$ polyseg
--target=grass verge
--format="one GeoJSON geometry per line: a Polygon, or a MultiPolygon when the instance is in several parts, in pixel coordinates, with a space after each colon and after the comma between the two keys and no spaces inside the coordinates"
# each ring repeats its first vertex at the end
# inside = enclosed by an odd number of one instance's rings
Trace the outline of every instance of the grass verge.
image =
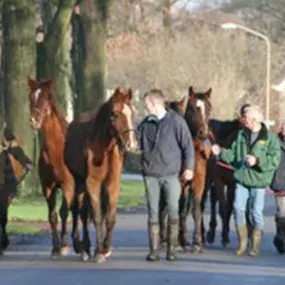
{"type": "MultiPolygon", "coordinates": [[[[9,209],[9,221],[21,221],[25,222],[32,221],[47,221],[47,205],[43,197],[38,197],[36,198],[29,198],[15,199],[9,209]]],[[[118,206],[119,209],[127,209],[141,207],[144,203],[144,186],[142,181],[123,180],[121,183],[121,187],[118,206]]],[[[59,207],[61,202],[61,196],[59,191],[57,207],[59,207]]],[[[24,229],[19,229],[19,231],[24,231],[24,229]]]]}

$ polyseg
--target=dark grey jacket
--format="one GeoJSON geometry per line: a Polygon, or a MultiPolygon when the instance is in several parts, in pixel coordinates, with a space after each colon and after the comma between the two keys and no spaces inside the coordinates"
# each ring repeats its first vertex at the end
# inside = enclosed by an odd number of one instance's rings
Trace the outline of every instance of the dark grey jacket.
{"type": "Polygon", "coordinates": [[[274,177],[271,186],[270,186],[273,191],[278,192],[285,192],[285,143],[282,139],[280,134],[279,134],[281,149],[281,159],[280,164],[274,175],[274,177]]]}
{"type": "Polygon", "coordinates": [[[147,116],[138,127],[140,144],[142,152],[142,169],[143,175],[150,176],[159,177],[175,175],[179,175],[182,167],[189,169],[194,170],[195,157],[192,137],[188,127],[183,117],[171,110],[169,110],[163,119],[159,120],[154,116],[147,116]]]}

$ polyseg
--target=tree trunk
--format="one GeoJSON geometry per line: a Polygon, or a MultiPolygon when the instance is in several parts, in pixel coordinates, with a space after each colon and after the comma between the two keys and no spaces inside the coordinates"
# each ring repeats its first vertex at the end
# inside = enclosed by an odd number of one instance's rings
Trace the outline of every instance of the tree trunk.
{"type": "Polygon", "coordinates": [[[172,18],[171,9],[171,5],[172,1],[170,0],[164,0],[163,13],[163,23],[165,34],[166,43],[167,42],[174,36],[172,28],[172,22],[173,22],[172,18]]]}
{"type": "Polygon", "coordinates": [[[3,82],[4,78],[3,77],[3,59],[4,61],[3,52],[3,28],[2,23],[3,5],[3,1],[0,1],[0,41],[0,126],[2,126],[4,119],[5,115],[4,108],[4,97],[3,82]]]}
{"type": "MultiPolygon", "coordinates": [[[[3,64],[4,78],[5,111],[6,122],[13,132],[23,140],[23,147],[32,160],[33,158],[34,144],[32,131],[29,125],[29,112],[28,97],[29,91],[27,81],[27,76],[35,76],[35,61],[36,47],[35,34],[36,8],[34,0],[10,0],[4,2],[3,11],[3,25],[4,47],[3,52],[4,62],[3,64]]],[[[35,170],[22,184],[25,190],[29,191],[38,189],[38,180],[35,170]]]]}
{"type": "Polygon", "coordinates": [[[39,68],[38,69],[38,78],[43,79],[50,78],[52,77],[54,81],[54,90],[56,100],[65,116],[72,116],[72,110],[73,93],[71,84],[72,80],[72,65],[70,52],[72,43],[71,34],[71,22],[72,10],[75,0],[61,0],[54,16],[49,2],[49,10],[44,9],[44,25],[47,26],[47,33],[43,42],[44,43],[39,43],[38,50],[39,54],[38,55],[39,59],[38,64],[39,68]]]}
{"type": "Polygon", "coordinates": [[[84,95],[84,80],[85,58],[85,44],[84,29],[80,13],[79,5],[76,9],[77,12],[73,14],[72,21],[72,40],[73,38],[72,52],[73,77],[74,94],[75,92],[74,109],[75,115],[79,115],[84,109],[83,103],[84,95]]]}
{"type": "Polygon", "coordinates": [[[82,106],[85,111],[96,108],[102,104],[105,100],[106,94],[106,78],[107,74],[106,61],[106,48],[107,26],[109,7],[111,0],[85,0],[82,4],[82,17],[85,34],[86,58],[85,71],[84,69],[85,86],[84,97],[82,101],[82,106]]]}

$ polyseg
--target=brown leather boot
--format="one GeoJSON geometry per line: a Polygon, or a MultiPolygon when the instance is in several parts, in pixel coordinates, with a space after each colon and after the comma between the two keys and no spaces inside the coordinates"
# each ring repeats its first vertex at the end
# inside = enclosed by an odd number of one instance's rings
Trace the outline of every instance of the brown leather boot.
{"type": "Polygon", "coordinates": [[[239,256],[243,255],[247,249],[248,243],[248,233],[247,226],[241,226],[237,228],[238,239],[239,241],[239,246],[237,250],[236,251],[236,255],[239,256]]]}
{"type": "Polygon", "coordinates": [[[148,227],[149,243],[150,253],[146,256],[146,260],[149,261],[156,262],[154,261],[159,261],[159,253],[160,239],[159,228],[159,224],[150,224],[148,227]]]}
{"type": "Polygon", "coordinates": [[[254,257],[259,255],[260,253],[260,246],[262,235],[262,231],[260,230],[254,229],[252,235],[252,248],[250,252],[249,251],[249,256],[254,257]]]}

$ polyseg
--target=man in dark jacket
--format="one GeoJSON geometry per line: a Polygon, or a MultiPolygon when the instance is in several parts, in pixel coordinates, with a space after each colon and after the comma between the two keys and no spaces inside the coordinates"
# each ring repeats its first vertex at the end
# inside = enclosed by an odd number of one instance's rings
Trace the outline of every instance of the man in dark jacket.
{"type": "Polygon", "coordinates": [[[278,136],[280,140],[281,150],[281,161],[279,166],[275,173],[273,181],[271,185],[271,189],[275,192],[276,201],[276,205],[277,209],[275,217],[276,227],[276,234],[274,238],[273,242],[279,254],[285,254],[285,123],[283,123],[279,132],[278,136]]]}
{"type": "Polygon", "coordinates": [[[213,145],[212,150],[215,155],[219,155],[224,162],[233,164],[234,168],[234,177],[237,183],[235,192],[234,205],[235,222],[239,241],[239,246],[235,255],[243,255],[247,248],[248,244],[248,230],[246,226],[246,220],[245,215],[247,203],[248,207],[251,225],[253,226],[252,239],[252,248],[249,253],[250,256],[256,256],[259,254],[264,222],[263,212],[265,199],[265,190],[271,183],[274,173],[280,162],[280,144],[277,135],[267,130],[266,126],[262,123],[263,119],[263,114],[261,110],[258,106],[250,106],[245,111],[245,128],[239,131],[237,137],[229,148],[225,149],[221,149],[218,145],[213,145]]]}
{"type": "Polygon", "coordinates": [[[183,171],[180,179],[187,181],[193,179],[194,161],[194,151],[192,138],[186,123],[182,117],[173,111],[166,110],[163,92],[157,89],[154,89],[145,94],[145,102],[146,108],[149,114],[142,122],[139,126],[140,142],[142,153],[142,170],[145,184],[148,213],[148,226],[150,253],[146,256],[148,261],[159,261],[159,203],[162,191],[166,199],[168,211],[167,251],[167,260],[172,261],[176,259],[175,252],[175,245],[177,244],[179,211],[179,200],[181,193],[181,188],[179,178],[181,167],[183,171]]]}

